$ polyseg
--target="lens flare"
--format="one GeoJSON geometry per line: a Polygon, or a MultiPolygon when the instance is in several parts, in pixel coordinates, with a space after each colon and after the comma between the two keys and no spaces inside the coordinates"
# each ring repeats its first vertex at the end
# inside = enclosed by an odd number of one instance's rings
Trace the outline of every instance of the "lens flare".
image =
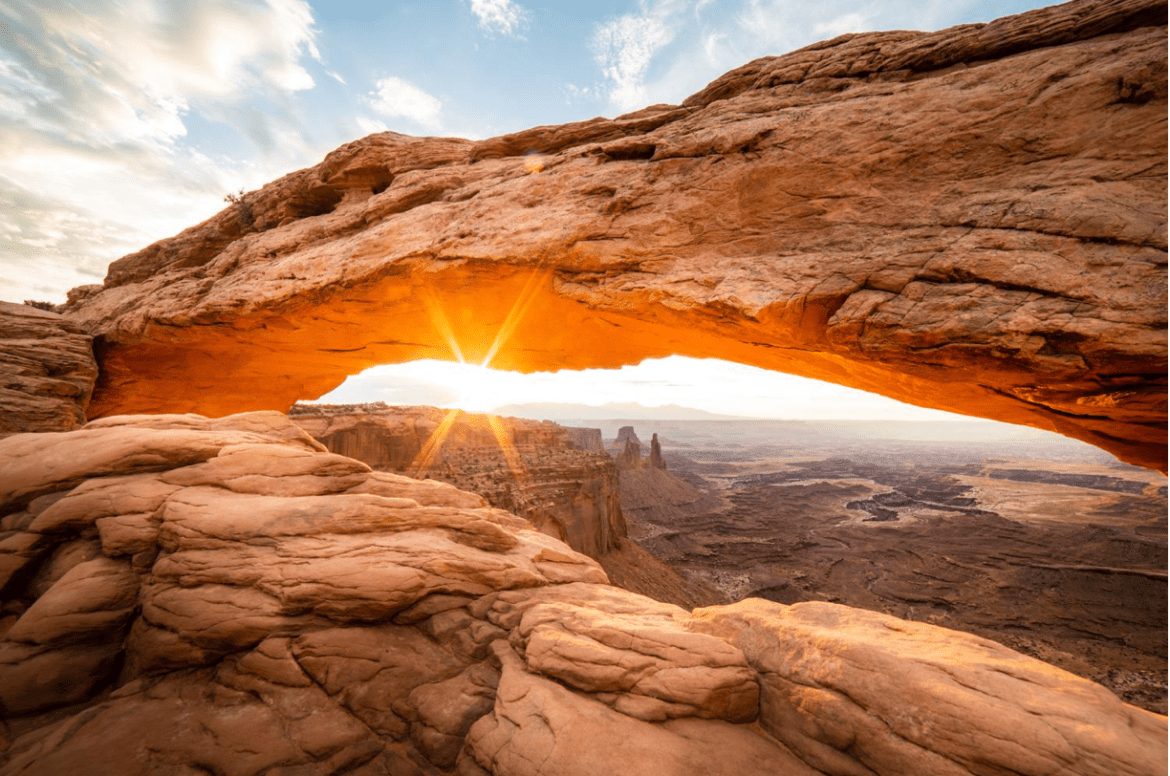
{"type": "Polygon", "coordinates": [[[519,454],[508,434],[502,419],[496,415],[487,415],[487,420],[500,448],[508,467],[517,481],[525,477],[527,473],[519,454]]]}
{"type": "Polygon", "coordinates": [[[526,314],[541,287],[551,276],[552,270],[538,270],[529,277],[516,301],[510,311],[482,362],[481,366],[488,367],[501,348],[507,341],[526,314]]]}
{"type": "MultiPolygon", "coordinates": [[[[486,372],[492,361],[511,337],[519,323],[523,320],[542,286],[551,278],[552,270],[537,267],[529,276],[479,366],[486,372]]],[[[412,476],[419,477],[436,459],[454,424],[461,413],[462,409],[451,409],[432,433],[409,467],[412,476]]],[[[466,363],[460,343],[441,304],[430,289],[421,289],[419,296],[432,324],[459,363],[466,363]]],[[[487,414],[487,421],[509,469],[517,480],[527,475],[526,469],[502,419],[498,416],[487,414]]],[[[464,396],[463,405],[475,406],[475,390],[473,386],[464,396]]],[[[535,172],[544,167],[538,156],[533,157],[540,166],[535,172]]],[[[485,388],[488,380],[480,380],[480,386],[485,388]]]]}
{"type": "Polygon", "coordinates": [[[435,429],[409,467],[412,477],[418,478],[422,473],[434,460],[442,446],[460,412],[460,409],[451,409],[435,429]]]}
{"type": "Polygon", "coordinates": [[[466,363],[459,343],[441,305],[430,289],[423,288],[419,293],[420,298],[430,320],[447,345],[451,353],[459,363],[466,363]]]}

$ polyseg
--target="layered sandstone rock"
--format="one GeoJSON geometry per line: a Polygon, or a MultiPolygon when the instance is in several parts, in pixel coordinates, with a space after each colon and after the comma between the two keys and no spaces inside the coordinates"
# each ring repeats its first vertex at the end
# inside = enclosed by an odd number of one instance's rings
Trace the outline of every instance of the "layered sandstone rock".
{"type": "Polygon", "coordinates": [[[361,460],[377,470],[442,481],[483,496],[492,505],[528,519],[541,531],[564,541],[578,551],[598,559],[616,546],[627,533],[621,510],[617,471],[611,458],[602,451],[584,450],[577,439],[592,447],[593,434],[574,433],[553,423],[442,410],[431,407],[390,407],[379,403],[367,405],[296,405],[289,416],[331,451],[361,460]]]}
{"type": "Polygon", "coordinates": [[[5,615],[0,633],[0,774],[160,774],[210,772],[238,774],[737,774],[1147,774],[1165,772],[1166,719],[1124,704],[1102,688],[980,638],[828,604],[781,605],[755,601],[691,612],[608,586],[598,564],[473,494],[384,472],[327,451],[281,414],[261,412],[214,420],[192,415],[113,417],[61,434],[21,434],[0,441],[0,549],[5,615]]]}
{"type": "Polygon", "coordinates": [[[76,324],[55,313],[24,305],[0,302],[0,437],[19,432],[60,431],[77,428],[85,422],[86,412],[97,375],[91,337],[76,324]]]}
{"type": "Polygon", "coordinates": [[[129,411],[195,411],[215,415],[248,409],[286,409],[370,365],[422,358],[460,358],[518,370],[617,366],[668,354],[722,358],[850,385],[921,405],[1050,429],[1097,444],[1130,462],[1166,467],[1166,6],[1164,0],[1076,0],[1068,4],[934,33],[896,32],[848,35],[733,70],[678,106],[657,105],[625,116],[532,130],[479,142],[377,134],[338,149],[319,165],[273,182],[204,223],[114,263],[102,290],[75,295],[68,315],[101,335],[103,369],[90,416],[129,411]]]}

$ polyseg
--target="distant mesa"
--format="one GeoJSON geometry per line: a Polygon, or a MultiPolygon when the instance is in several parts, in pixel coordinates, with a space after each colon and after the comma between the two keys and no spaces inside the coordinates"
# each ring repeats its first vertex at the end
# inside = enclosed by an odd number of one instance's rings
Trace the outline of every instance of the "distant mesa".
{"type": "Polygon", "coordinates": [[[634,426],[628,425],[620,428],[614,443],[615,445],[622,446],[632,443],[640,447],[642,443],[636,433],[634,426]]]}
{"type": "Polygon", "coordinates": [[[634,426],[628,425],[620,428],[615,439],[609,446],[609,451],[616,459],[619,470],[628,471],[642,468],[646,466],[657,469],[666,469],[657,432],[653,433],[649,449],[649,458],[643,459],[643,444],[637,435],[634,426]]]}

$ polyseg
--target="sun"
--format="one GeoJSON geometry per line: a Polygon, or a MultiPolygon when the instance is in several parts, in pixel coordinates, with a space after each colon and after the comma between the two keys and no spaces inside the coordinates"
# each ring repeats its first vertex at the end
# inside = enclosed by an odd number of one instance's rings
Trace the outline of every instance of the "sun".
{"type": "MultiPolygon", "coordinates": [[[[441,303],[428,288],[420,294],[429,318],[455,360],[445,371],[456,378],[448,384],[459,392],[454,408],[450,409],[412,462],[411,468],[413,476],[421,476],[429,465],[439,457],[444,442],[461,411],[476,413],[489,413],[505,402],[516,386],[507,373],[498,372],[489,368],[492,361],[506,343],[534,300],[540,287],[549,280],[552,272],[538,267],[525,283],[481,363],[477,365],[467,363],[459,340],[441,303]]],[[[506,426],[499,417],[489,414],[487,420],[512,473],[518,480],[526,476],[526,470],[511,440],[506,426]]]]}
{"type": "Polygon", "coordinates": [[[509,373],[502,373],[482,365],[472,365],[464,364],[452,371],[458,382],[450,386],[459,392],[458,398],[448,404],[468,412],[487,413],[508,402],[512,392],[509,388],[509,373]]]}

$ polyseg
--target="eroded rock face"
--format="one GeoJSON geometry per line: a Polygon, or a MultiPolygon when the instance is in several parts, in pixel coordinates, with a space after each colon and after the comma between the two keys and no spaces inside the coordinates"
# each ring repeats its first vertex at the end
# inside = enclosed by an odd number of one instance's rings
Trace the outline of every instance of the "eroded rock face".
{"type": "Polygon", "coordinates": [[[76,324],[55,313],[25,305],[0,302],[0,437],[22,432],[61,431],[74,429],[83,425],[98,369],[93,354],[92,337],[76,324]]]}
{"type": "Polygon", "coordinates": [[[621,510],[618,476],[614,462],[602,450],[590,451],[596,441],[587,429],[568,430],[553,423],[442,410],[431,407],[391,407],[379,403],[367,405],[296,405],[289,416],[331,451],[361,460],[375,469],[442,481],[483,496],[491,505],[528,519],[540,530],[565,542],[578,551],[598,559],[614,547],[627,532],[621,510]]]}
{"type": "Polygon", "coordinates": [[[90,416],[131,411],[225,413],[288,406],[336,387],[345,376],[377,363],[457,357],[515,370],[611,367],[669,354],[722,358],[850,385],[921,405],[1050,429],[1097,444],[1128,461],[1164,469],[1166,461],[1166,4],[1161,0],[1076,0],[1069,4],[935,33],[892,32],[845,36],[733,70],[678,106],[654,106],[626,116],[548,127],[478,142],[378,134],[336,150],[319,165],[275,181],[214,218],[113,264],[103,289],[75,297],[68,315],[100,334],[103,371],[90,416]]]}
{"type": "Polygon", "coordinates": [[[256,413],[213,420],[195,416],[113,417],[67,434],[20,434],[0,442],[0,492],[5,610],[18,615],[0,642],[0,705],[10,714],[26,714],[89,698],[98,686],[208,664],[256,646],[275,633],[302,633],[388,621],[434,594],[476,597],[504,589],[575,580],[606,581],[600,567],[512,515],[487,505],[482,498],[434,481],[423,482],[372,470],[362,462],[331,454],[279,413],[256,413]],[[98,544],[100,555],[72,549],[79,543],[98,544]]]}
{"type": "Polygon", "coordinates": [[[62,434],[23,434],[0,440],[0,547],[5,616],[0,631],[0,775],[12,774],[393,774],[861,774],[1152,774],[1165,763],[1166,719],[1126,705],[1098,686],[976,637],[829,604],[780,605],[757,601],[690,611],[609,586],[598,564],[515,517],[445,483],[410,480],[331,453],[279,413],[259,412],[213,420],[196,416],[110,417],[62,434]]]}

